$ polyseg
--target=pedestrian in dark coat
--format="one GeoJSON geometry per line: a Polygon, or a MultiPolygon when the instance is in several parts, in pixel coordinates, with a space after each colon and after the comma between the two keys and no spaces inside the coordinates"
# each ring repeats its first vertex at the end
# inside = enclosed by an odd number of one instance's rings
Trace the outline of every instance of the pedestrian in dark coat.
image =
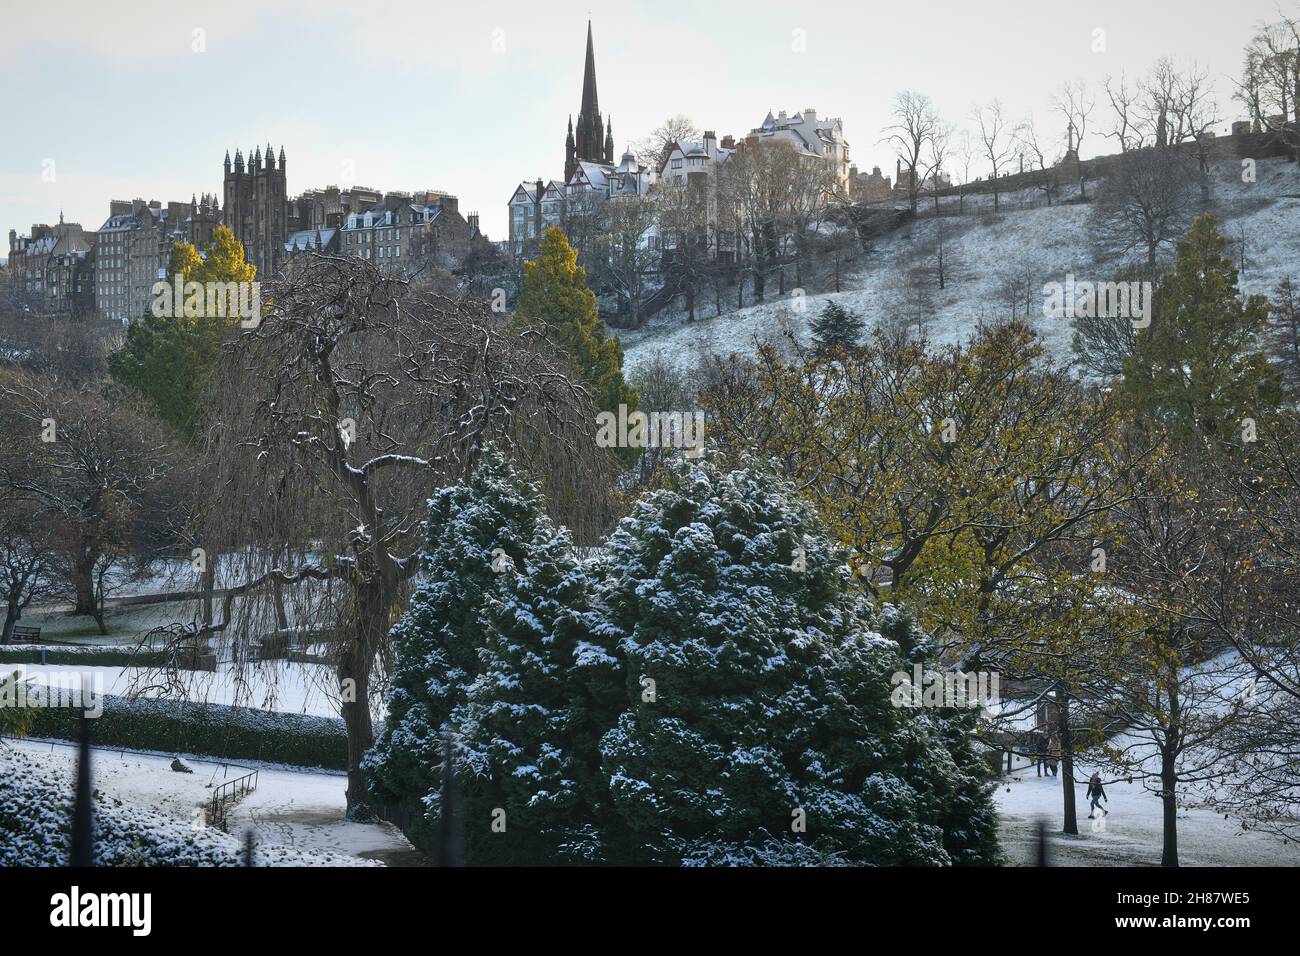
{"type": "Polygon", "coordinates": [[[1101,801],[1108,801],[1098,772],[1094,772],[1090,778],[1087,791],[1087,796],[1090,801],[1090,809],[1089,818],[1092,819],[1096,810],[1101,809],[1103,815],[1108,815],[1108,810],[1099,806],[1101,801]]]}

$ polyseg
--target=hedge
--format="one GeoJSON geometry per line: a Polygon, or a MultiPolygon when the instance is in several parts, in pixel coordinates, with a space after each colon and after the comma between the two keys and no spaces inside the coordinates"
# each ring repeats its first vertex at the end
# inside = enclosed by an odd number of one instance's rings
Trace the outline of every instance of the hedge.
{"type": "Polygon", "coordinates": [[[136,651],[134,647],[114,646],[75,645],[56,647],[42,647],[38,645],[10,645],[0,647],[0,664],[35,664],[40,662],[40,651],[45,650],[45,665],[132,667],[150,667],[161,666],[166,663],[165,651],[136,651]]]}
{"type": "MultiPolygon", "coordinates": [[[[253,760],[338,770],[346,769],[346,737],[342,719],[280,712],[218,704],[152,699],[131,700],[117,695],[101,695],[103,712],[91,722],[92,745],[191,754],[230,760],[253,760]]],[[[31,737],[76,740],[80,710],[73,707],[38,707],[34,708],[35,720],[28,733],[31,737]]]]}

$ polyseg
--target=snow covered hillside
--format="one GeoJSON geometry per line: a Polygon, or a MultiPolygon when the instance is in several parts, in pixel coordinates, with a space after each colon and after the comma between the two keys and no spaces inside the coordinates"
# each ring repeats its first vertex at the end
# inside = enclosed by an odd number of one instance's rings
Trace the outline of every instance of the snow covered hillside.
{"type": "MultiPolygon", "coordinates": [[[[875,244],[858,273],[848,276],[842,293],[810,294],[802,301],[772,292],[768,302],[687,324],[681,312],[664,312],[635,332],[620,332],[628,371],[660,353],[678,368],[692,369],[704,354],[752,353],[754,339],[777,336],[784,321],[801,341],[808,342],[808,324],[828,301],[836,301],[864,316],[870,328],[909,312],[931,315],[925,329],[937,345],[967,338],[977,321],[1010,315],[1008,287],[1025,282],[1032,291],[1029,319],[1059,359],[1070,358],[1071,320],[1043,317],[1041,287],[1072,272],[1081,279],[1107,280],[1121,263],[1099,261],[1089,241],[1087,227],[1091,204],[1067,201],[1077,197],[1077,188],[1063,191],[1064,203],[1046,207],[1038,190],[1030,189],[1002,196],[1002,210],[993,212],[991,195],[965,197],[966,215],[936,221],[926,203],[920,218],[875,244]],[[942,291],[931,278],[920,291],[905,278],[912,267],[927,265],[934,257],[927,251],[941,226],[946,232],[948,267],[953,274],[942,291]]],[[[1241,183],[1239,163],[1228,159],[1213,166],[1213,212],[1220,218],[1222,231],[1234,243],[1245,234],[1247,267],[1240,280],[1244,292],[1268,294],[1279,279],[1300,270],[1300,167],[1275,158],[1259,161],[1257,183],[1241,183]]],[[[1017,306],[1023,316],[1023,292],[1017,306]]],[[[1089,183],[1089,197],[1099,184],[1089,183]]],[[[699,310],[710,315],[711,304],[699,310]]]]}

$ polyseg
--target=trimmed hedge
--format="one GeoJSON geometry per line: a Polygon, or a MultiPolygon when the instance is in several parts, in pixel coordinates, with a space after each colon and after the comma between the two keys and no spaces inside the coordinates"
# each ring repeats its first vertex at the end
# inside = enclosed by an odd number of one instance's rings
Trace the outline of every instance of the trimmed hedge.
{"type": "Polygon", "coordinates": [[[40,661],[39,652],[45,650],[45,665],[139,667],[163,666],[166,662],[166,654],[162,651],[137,651],[132,647],[77,645],[55,647],[32,645],[0,646],[0,664],[36,664],[40,661]]]}
{"type": "MultiPolygon", "coordinates": [[[[117,695],[102,695],[103,713],[91,723],[92,743],[97,746],[129,748],[237,760],[253,760],[338,770],[346,769],[346,737],[342,719],[278,712],[228,705],[152,699],[131,700],[117,695]]],[[[28,732],[31,737],[76,740],[80,710],[73,707],[35,707],[35,721],[28,732]]]]}

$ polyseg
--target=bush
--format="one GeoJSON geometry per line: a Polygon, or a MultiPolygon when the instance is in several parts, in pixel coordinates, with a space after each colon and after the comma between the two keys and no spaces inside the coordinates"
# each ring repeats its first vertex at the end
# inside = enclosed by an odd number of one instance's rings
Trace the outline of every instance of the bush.
{"type": "MultiPolygon", "coordinates": [[[[346,737],[341,719],[299,714],[280,713],[227,705],[151,699],[131,700],[117,695],[102,695],[103,713],[92,722],[92,738],[95,745],[188,754],[234,760],[253,760],[330,769],[346,769],[346,737]]],[[[32,737],[77,740],[79,709],[67,707],[35,707],[29,733],[32,737]]]]}
{"type": "Polygon", "coordinates": [[[134,647],[94,646],[71,646],[49,647],[41,645],[11,645],[0,648],[0,664],[20,663],[33,664],[40,662],[40,650],[45,652],[45,664],[50,665],[86,667],[95,666],[120,667],[160,667],[166,663],[166,654],[162,651],[136,651],[134,647]]]}
{"type": "MultiPolygon", "coordinates": [[[[45,756],[0,749],[0,866],[65,866],[69,860],[73,783],[63,761],[56,762],[45,756]]],[[[130,807],[97,791],[94,796],[94,863],[99,866],[239,866],[243,864],[243,841],[214,828],[194,829],[188,821],[176,820],[142,808],[130,807]]],[[[375,865],[372,861],[325,852],[310,852],[277,845],[258,846],[255,859],[259,866],[358,866],[375,865]]]]}

